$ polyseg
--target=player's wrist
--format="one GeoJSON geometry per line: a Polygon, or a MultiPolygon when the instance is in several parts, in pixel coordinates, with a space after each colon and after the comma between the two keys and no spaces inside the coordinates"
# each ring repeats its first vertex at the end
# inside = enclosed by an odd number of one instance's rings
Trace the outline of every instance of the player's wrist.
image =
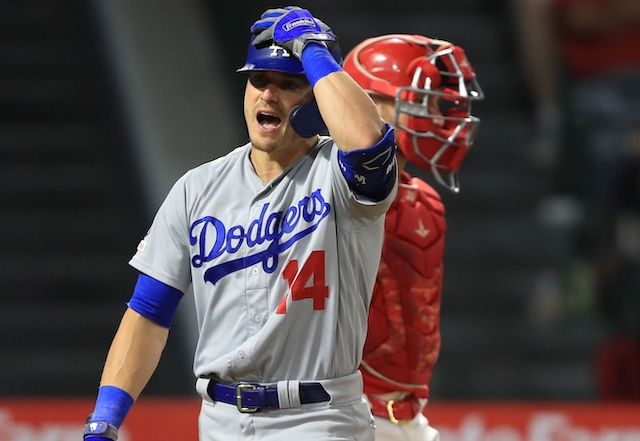
{"type": "Polygon", "coordinates": [[[301,61],[306,75],[312,87],[322,78],[330,74],[331,73],[343,70],[342,68],[334,58],[327,46],[319,42],[309,42],[305,47],[301,55],[301,61]]]}
{"type": "Polygon", "coordinates": [[[106,385],[99,388],[98,394],[94,410],[87,420],[88,424],[92,422],[99,422],[108,424],[118,429],[121,425],[133,404],[134,400],[129,393],[115,386],[106,385]]]}

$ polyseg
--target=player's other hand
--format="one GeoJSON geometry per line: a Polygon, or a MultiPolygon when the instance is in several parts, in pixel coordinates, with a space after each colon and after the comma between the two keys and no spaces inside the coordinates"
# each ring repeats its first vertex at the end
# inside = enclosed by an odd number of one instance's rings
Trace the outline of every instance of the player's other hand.
{"type": "Polygon", "coordinates": [[[261,18],[251,26],[251,32],[257,36],[252,43],[258,48],[273,42],[287,49],[299,59],[305,46],[311,42],[330,44],[337,42],[337,38],[326,24],[316,18],[307,10],[294,6],[290,6],[283,8],[269,9],[262,14],[261,18]]]}

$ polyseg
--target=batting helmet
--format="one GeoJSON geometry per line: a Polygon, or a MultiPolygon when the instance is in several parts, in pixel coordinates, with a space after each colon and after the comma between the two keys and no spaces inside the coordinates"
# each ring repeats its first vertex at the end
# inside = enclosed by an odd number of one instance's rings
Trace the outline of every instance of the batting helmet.
{"type": "Polygon", "coordinates": [[[437,181],[454,192],[459,191],[457,171],[474,141],[480,120],[471,114],[471,101],[483,99],[484,95],[476,79],[475,73],[464,53],[463,49],[445,41],[437,40],[418,35],[393,34],[367,39],[354,48],[346,57],[343,67],[368,93],[384,95],[395,98],[395,113],[393,122],[397,129],[396,136],[400,149],[409,160],[422,168],[432,171],[437,181]],[[434,112],[431,104],[436,99],[439,111],[434,112]],[[449,173],[448,183],[442,178],[441,173],[449,173]]]}
{"type": "MultiPolygon", "coordinates": [[[[236,70],[236,72],[245,72],[257,70],[268,70],[301,75],[305,73],[302,64],[297,58],[284,48],[275,44],[274,42],[267,46],[262,46],[258,48],[252,44],[257,36],[253,35],[250,40],[245,64],[236,70]]],[[[339,65],[342,63],[342,56],[338,43],[331,43],[328,47],[333,57],[339,65]]]]}
{"type": "Polygon", "coordinates": [[[254,34],[250,41],[247,53],[246,61],[244,65],[236,70],[236,72],[261,71],[268,70],[300,75],[304,74],[304,70],[300,61],[287,50],[273,43],[271,45],[257,48],[252,44],[256,37],[254,34]]]}

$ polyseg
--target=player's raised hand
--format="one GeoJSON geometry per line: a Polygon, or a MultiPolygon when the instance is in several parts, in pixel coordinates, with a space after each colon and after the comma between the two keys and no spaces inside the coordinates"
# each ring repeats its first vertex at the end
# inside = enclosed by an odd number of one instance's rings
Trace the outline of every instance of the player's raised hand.
{"type": "Polygon", "coordinates": [[[317,42],[330,45],[337,42],[337,38],[326,24],[314,17],[309,11],[293,6],[283,8],[269,9],[251,26],[251,32],[257,36],[253,42],[253,46],[260,47],[272,41],[290,51],[295,56],[300,59],[304,47],[311,42],[317,42]]]}

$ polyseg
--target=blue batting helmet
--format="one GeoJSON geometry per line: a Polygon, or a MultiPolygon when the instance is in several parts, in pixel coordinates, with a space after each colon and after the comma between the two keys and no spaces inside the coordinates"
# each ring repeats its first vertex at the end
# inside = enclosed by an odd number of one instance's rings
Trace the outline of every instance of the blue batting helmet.
{"type": "Polygon", "coordinates": [[[245,64],[236,70],[236,72],[245,72],[257,70],[263,70],[276,71],[293,74],[304,74],[304,70],[300,61],[287,50],[273,43],[269,46],[257,48],[252,44],[255,38],[255,34],[251,39],[249,45],[245,64]]]}
{"type": "MultiPolygon", "coordinates": [[[[286,49],[273,43],[271,45],[257,48],[252,44],[256,37],[254,34],[250,41],[245,64],[236,70],[236,72],[262,71],[267,70],[301,75],[305,73],[300,61],[286,49]]],[[[338,64],[341,64],[342,60],[341,52],[337,43],[330,46],[330,52],[338,64]]]]}

